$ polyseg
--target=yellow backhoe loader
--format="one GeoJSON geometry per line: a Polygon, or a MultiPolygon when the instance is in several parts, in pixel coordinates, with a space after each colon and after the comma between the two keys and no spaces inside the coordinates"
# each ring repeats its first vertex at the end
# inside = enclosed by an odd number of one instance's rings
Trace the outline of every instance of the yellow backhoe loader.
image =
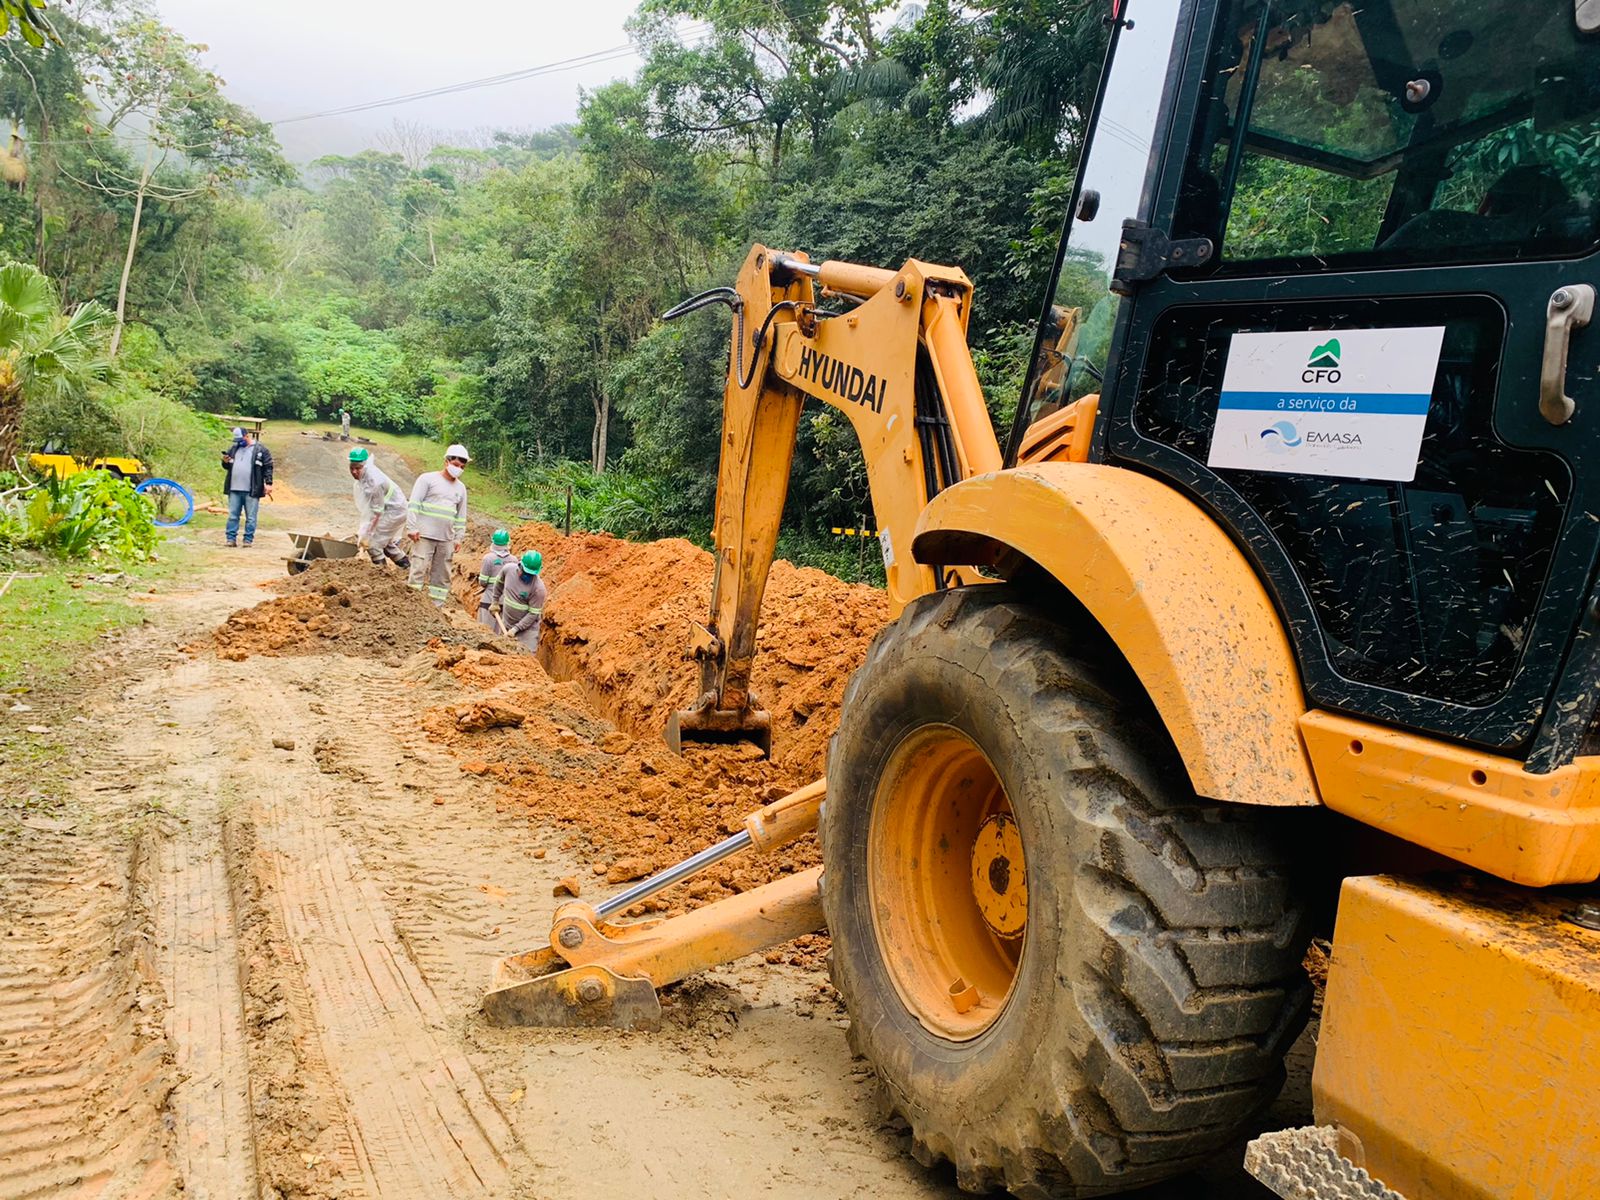
{"type": "Polygon", "coordinates": [[[822,924],[833,935],[832,975],[851,1016],[850,1036],[912,1128],[919,1159],[950,1161],[963,1188],[1062,1198],[1112,1194],[1184,1172],[1246,1130],[1276,1092],[1312,995],[1300,959],[1316,926],[1332,930],[1333,951],[1312,1081],[1316,1126],[1258,1137],[1246,1165],[1281,1197],[1550,1200],[1600,1195],[1600,534],[1600,333],[1591,326],[1600,262],[1600,6],[1590,0],[1125,0],[1108,4],[1110,47],[1027,384],[1002,450],[965,343],[974,290],[960,270],[912,261],[892,271],[755,247],[736,284],[679,307],[724,302],[735,310],[715,518],[716,576],[709,621],[693,633],[703,692],[667,737],[772,737],[749,675],[801,408],[810,397],[847,415],[864,451],[895,617],[849,685],[824,780],[752,815],[745,831],[603,905],[563,905],[547,948],[502,960],[484,1010],[500,1023],[649,1025],[657,986],[822,924]],[[616,923],[615,914],[727,854],[779,845],[818,824],[825,866],[666,922],[616,923]]]}

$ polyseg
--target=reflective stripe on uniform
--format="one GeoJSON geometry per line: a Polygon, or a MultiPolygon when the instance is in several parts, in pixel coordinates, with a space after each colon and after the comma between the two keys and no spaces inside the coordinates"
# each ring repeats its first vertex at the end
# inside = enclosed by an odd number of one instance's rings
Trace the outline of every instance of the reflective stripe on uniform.
{"type": "Polygon", "coordinates": [[[457,480],[451,480],[442,472],[431,472],[419,475],[412,489],[408,510],[408,529],[432,540],[443,542],[458,542],[464,538],[466,530],[467,489],[457,480]]]}

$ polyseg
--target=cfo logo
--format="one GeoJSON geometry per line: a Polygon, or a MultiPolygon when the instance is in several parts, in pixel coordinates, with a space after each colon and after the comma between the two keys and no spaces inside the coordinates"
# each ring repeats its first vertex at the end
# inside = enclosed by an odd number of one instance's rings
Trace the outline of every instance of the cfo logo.
{"type": "Polygon", "coordinates": [[[1338,383],[1342,377],[1340,362],[1342,351],[1338,338],[1331,338],[1326,342],[1317,346],[1310,354],[1306,368],[1302,375],[1302,381],[1306,383],[1338,383]]]}
{"type": "Polygon", "coordinates": [[[1279,421],[1261,431],[1259,438],[1264,448],[1270,453],[1283,454],[1301,445],[1303,440],[1294,424],[1288,421],[1279,421]]]}

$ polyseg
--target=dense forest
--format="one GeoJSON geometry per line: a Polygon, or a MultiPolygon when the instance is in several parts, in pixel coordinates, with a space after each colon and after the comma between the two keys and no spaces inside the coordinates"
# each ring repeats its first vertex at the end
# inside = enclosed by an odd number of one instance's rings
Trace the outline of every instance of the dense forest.
{"type": "MultiPolygon", "coordinates": [[[[643,0],[629,27],[643,61],[633,76],[585,93],[570,127],[437,132],[419,104],[370,150],[295,167],[283,159],[270,126],[230,99],[198,47],[162,24],[145,0],[79,0],[68,14],[50,9],[55,39],[34,39],[20,22],[0,43],[0,105],[13,124],[10,147],[0,159],[0,258],[33,265],[52,280],[64,311],[93,300],[111,325],[111,384],[30,402],[20,428],[27,447],[51,440],[92,455],[132,441],[145,454],[177,453],[189,410],[312,419],[348,405],[358,425],[459,440],[533,503],[574,482],[586,523],[630,534],[704,533],[709,525],[728,324],[708,315],[665,326],[658,315],[687,294],[730,280],[751,241],[892,266],[910,256],[962,265],[978,285],[973,346],[993,404],[1013,404],[1106,34],[1099,0],[643,0]]],[[[853,524],[867,505],[864,475],[847,425],[823,409],[803,422],[785,548],[804,557],[830,525],[853,524]]]]}

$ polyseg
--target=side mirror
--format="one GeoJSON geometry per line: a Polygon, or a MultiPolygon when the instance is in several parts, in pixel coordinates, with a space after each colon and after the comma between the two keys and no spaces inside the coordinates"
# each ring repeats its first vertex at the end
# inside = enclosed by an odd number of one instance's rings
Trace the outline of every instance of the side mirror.
{"type": "MultiPolygon", "coordinates": [[[[1101,198],[1100,193],[1093,189],[1084,189],[1080,194],[1075,219],[1080,222],[1087,223],[1092,222],[1096,217],[1100,208],[1101,198]]],[[[1597,7],[1600,7],[1600,0],[1595,0],[1597,7]]]]}

